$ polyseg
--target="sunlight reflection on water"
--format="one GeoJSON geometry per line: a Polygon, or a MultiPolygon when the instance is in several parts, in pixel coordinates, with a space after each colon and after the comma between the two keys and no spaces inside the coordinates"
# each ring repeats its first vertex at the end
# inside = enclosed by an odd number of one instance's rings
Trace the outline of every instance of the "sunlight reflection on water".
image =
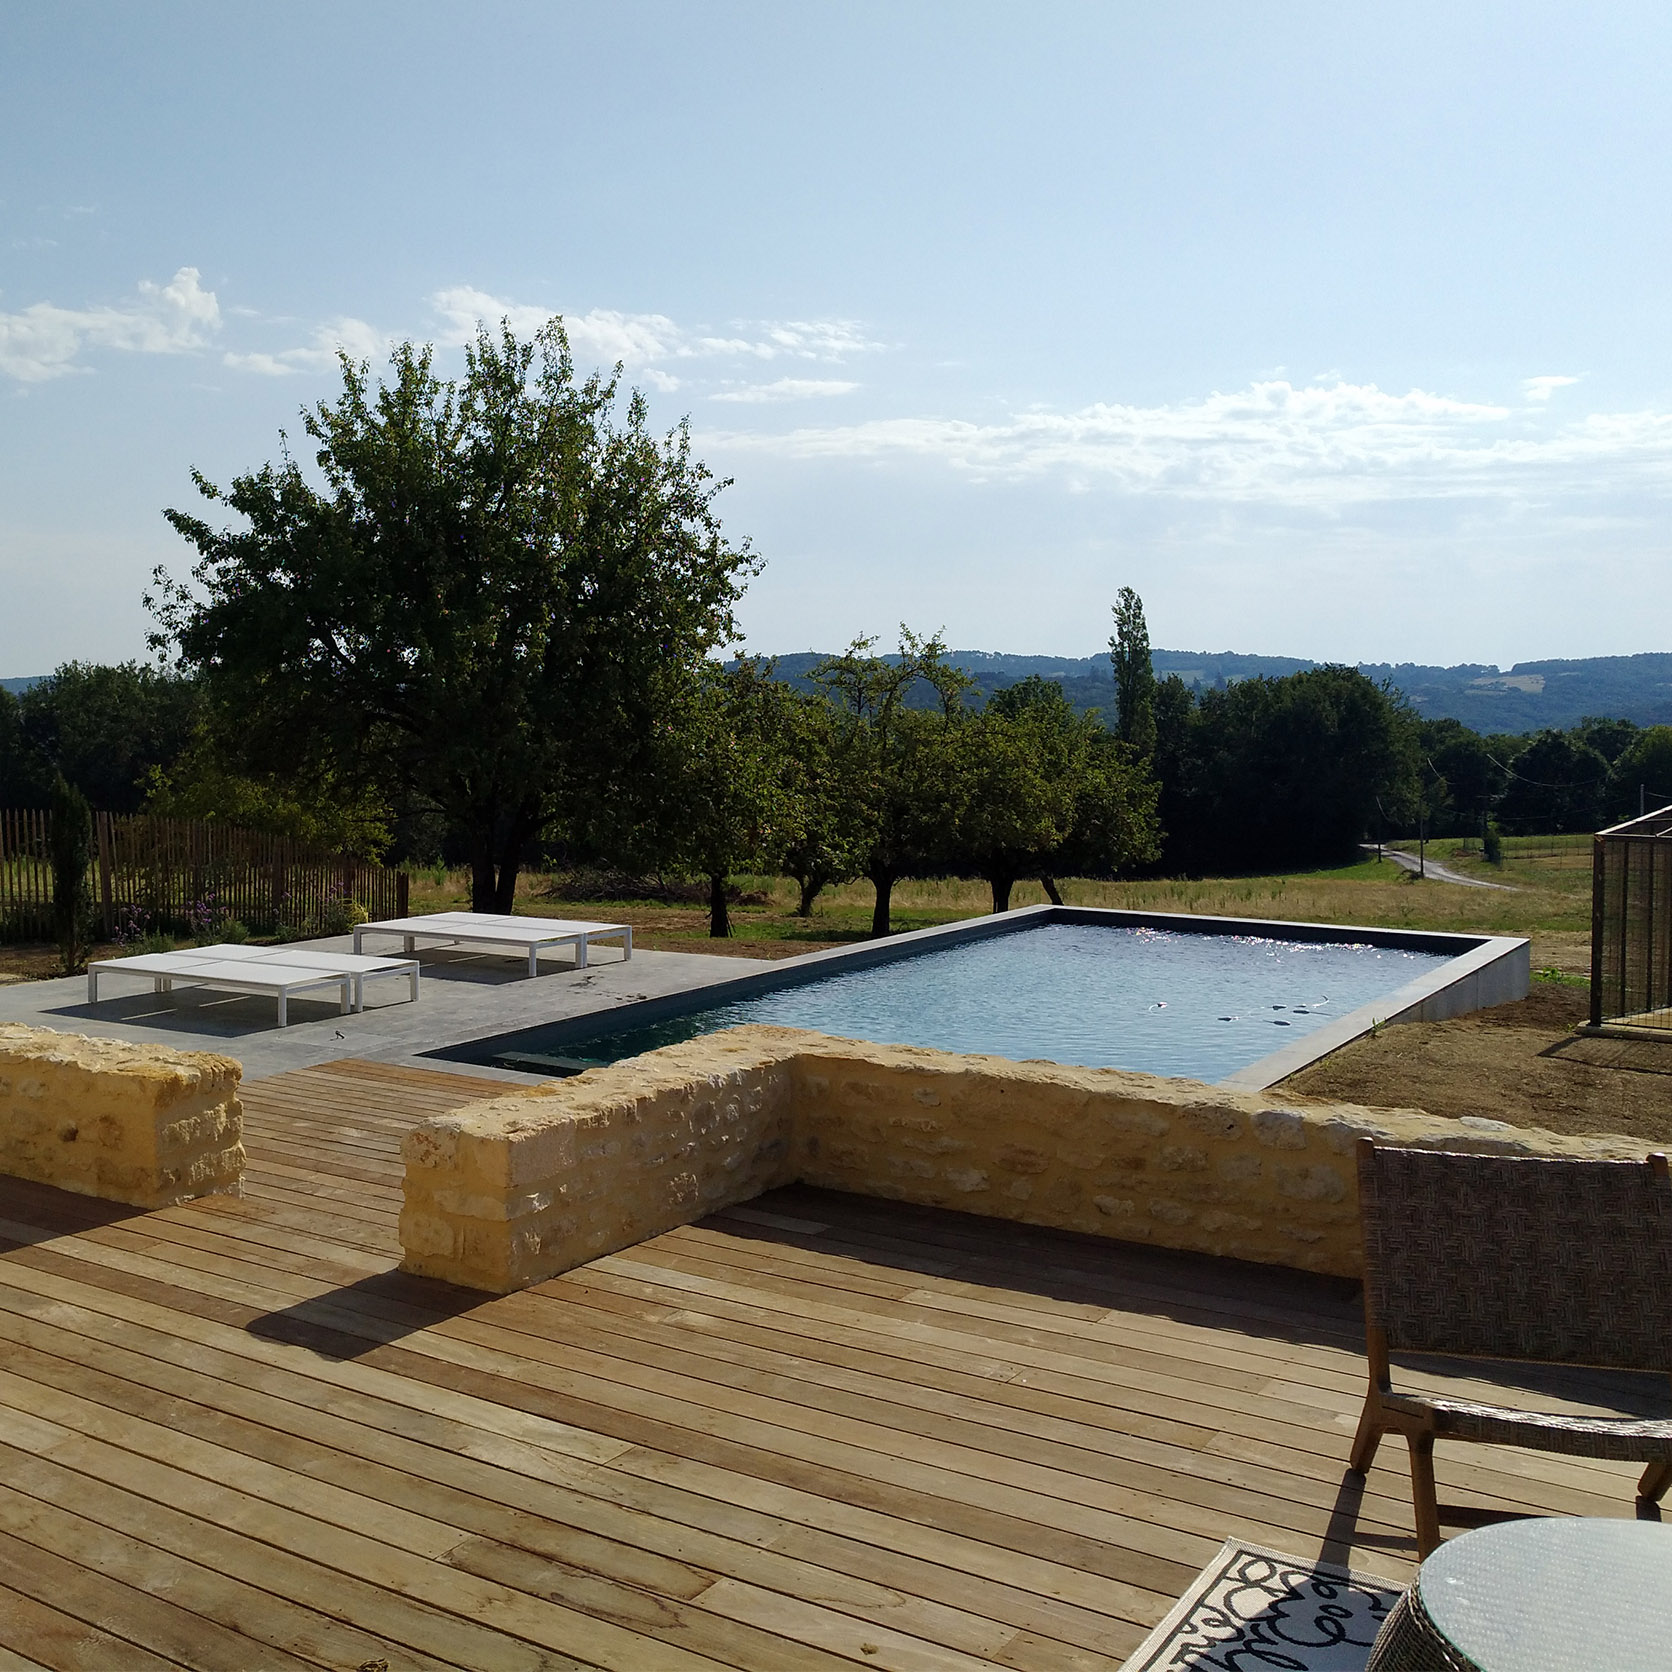
{"type": "Polygon", "coordinates": [[[774,1023],[873,1041],[1219,1080],[1328,1022],[1446,962],[1448,956],[1349,942],[1312,942],[1080,924],[1048,924],[836,975],[636,1029],[563,1044],[565,1056],[611,1061],[744,1022],[774,1023]]]}

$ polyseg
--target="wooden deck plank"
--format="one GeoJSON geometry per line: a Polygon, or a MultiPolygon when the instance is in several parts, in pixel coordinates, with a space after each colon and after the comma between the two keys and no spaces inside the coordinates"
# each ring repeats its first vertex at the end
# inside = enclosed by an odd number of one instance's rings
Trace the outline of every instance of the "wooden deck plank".
{"type": "MultiPolygon", "coordinates": [[[[792,1187],[508,1298],[477,1297],[396,1274],[402,1138],[416,1121],[514,1088],[441,1071],[350,1060],[246,1085],[247,1193],[144,1214],[0,1178],[0,1667],[237,1664],[389,1666],[852,1668],[1113,1672],[1227,1533],[1404,1577],[1415,1551],[1403,1457],[1392,1446],[1361,1488],[1343,1475],[1365,1373],[1352,1285],[792,1187]]],[[[1630,1469],[1493,1448],[1441,1447],[1437,1461],[1445,1495],[1561,1513],[1630,1514],[1630,1469]]],[[[1550,1395],[1582,1404],[1600,1395],[1579,1376],[1550,1395]]]]}

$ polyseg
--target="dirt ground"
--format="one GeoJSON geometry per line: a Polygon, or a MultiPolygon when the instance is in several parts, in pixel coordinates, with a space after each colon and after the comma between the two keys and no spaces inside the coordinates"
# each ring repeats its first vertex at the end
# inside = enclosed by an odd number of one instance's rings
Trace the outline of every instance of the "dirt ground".
{"type": "Polygon", "coordinates": [[[1564,1133],[1616,1132],[1654,1144],[1672,1144],[1672,1043],[1626,1043],[1573,1036],[1572,1027],[1588,1017],[1588,994],[1584,988],[1535,979],[1529,998],[1445,1022],[1402,1024],[1358,1040],[1282,1083],[1286,1091],[1386,1107],[1414,1107],[1442,1116],[1477,1115],[1564,1133]]]}

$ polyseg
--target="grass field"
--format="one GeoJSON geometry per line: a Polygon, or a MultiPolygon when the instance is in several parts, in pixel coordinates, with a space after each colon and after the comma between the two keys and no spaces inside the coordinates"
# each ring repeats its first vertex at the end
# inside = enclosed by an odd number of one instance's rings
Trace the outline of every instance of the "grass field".
{"type": "MultiPolygon", "coordinates": [[[[1391,861],[1374,859],[1334,869],[1266,876],[1120,881],[1057,879],[1068,904],[1374,926],[1524,935],[1534,940],[1534,966],[1583,977],[1589,970],[1591,838],[1583,836],[1505,838],[1503,866],[1487,866],[1476,842],[1433,841],[1428,856],[1464,874],[1508,886],[1489,890],[1411,878],[1391,861]]],[[[564,899],[546,874],[526,873],[519,881],[517,910],[540,915],[609,919],[633,924],[636,942],[651,949],[723,952],[772,959],[869,937],[873,895],[869,883],[855,882],[825,892],[809,920],[795,916],[796,891],[789,879],[741,875],[733,879],[751,902],[732,906],[733,937],[725,942],[709,940],[705,906],[636,901],[564,899]]],[[[903,880],[894,890],[892,925],[898,933],[988,913],[990,890],[980,879],[903,880]]],[[[416,913],[469,907],[469,873],[436,869],[412,874],[411,910],[416,913]]],[[[0,945],[0,978],[40,978],[57,973],[55,948],[0,945]]],[[[1046,902],[1038,881],[1019,883],[1011,898],[1017,907],[1046,902]]]]}
{"type": "MultiPolygon", "coordinates": [[[[1503,866],[1485,865],[1475,844],[1439,840],[1428,844],[1429,856],[1467,875],[1509,886],[1490,890],[1411,878],[1386,858],[1328,870],[1279,875],[1190,880],[1105,881],[1058,879],[1067,903],[1141,910],[1275,918],[1341,924],[1523,935],[1533,938],[1535,963],[1579,975],[1588,970],[1591,839],[1583,836],[1506,838],[1503,866]]],[[[744,892],[764,902],[732,907],[733,938],[721,944],[708,940],[706,908],[635,901],[565,900],[552,891],[550,878],[531,873],[519,882],[518,909],[543,915],[597,917],[632,922],[638,940],[651,948],[728,951],[747,956],[779,957],[868,937],[873,897],[869,883],[850,883],[822,894],[810,920],[794,916],[795,888],[787,879],[747,876],[733,878],[744,892]]],[[[986,914],[991,894],[980,880],[937,879],[904,881],[894,888],[892,924],[898,932],[986,914]]],[[[411,902],[414,913],[468,906],[468,877],[462,872],[414,875],[411,902]]],[[[1035,880],[1018,885],[1012,896],[1015,906],[1044,904],[1046,895],[1035,880]]]]}

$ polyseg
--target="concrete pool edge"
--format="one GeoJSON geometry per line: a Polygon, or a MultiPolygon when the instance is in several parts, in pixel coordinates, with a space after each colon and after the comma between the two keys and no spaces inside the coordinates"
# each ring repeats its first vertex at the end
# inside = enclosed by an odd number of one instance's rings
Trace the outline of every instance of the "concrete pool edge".
{"type": "Polygon", "coordinates": [[[1046,904],[1014,910],[803,955],[737,977],[443,1047],[425,1055],[452,1062],[502,1066],[524,1041],[530,1052],[557,1055],[568,1044],[651,1025],[683,1015],[852,970],[903,960],[950,946],[1058,922],[1295,941],[1358,943],[1448,956],[1443,965],[1237,1071],[1219,1083],[1227,1088],[1257,1092],[1377,1027],[1404,1021],[1435,1020],[1526,996],[1530,986],[1530,941],[1521,938],[1471,934],[1046,904]]]}
{"type": "Polygon", "coordinates": [[[1216,1083],[1229,1090],[1260,1091],[1272,1086],[1382,1026],[1447,1019],[1527,997],[1531,979],[1530,939],[1515,937],[1472,937],[1478,944],[1439,967],[1333,1021],[1216,1083]]]}

